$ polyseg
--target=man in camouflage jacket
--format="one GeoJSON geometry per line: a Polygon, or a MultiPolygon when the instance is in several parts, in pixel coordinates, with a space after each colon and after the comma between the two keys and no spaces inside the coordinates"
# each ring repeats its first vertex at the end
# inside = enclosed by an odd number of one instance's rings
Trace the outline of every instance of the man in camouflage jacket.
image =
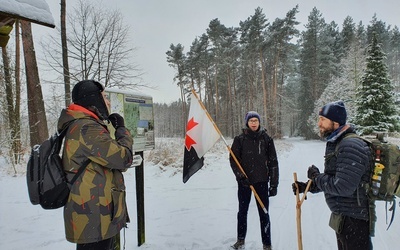
{"type": "Polygon", "coordinates": [[[74,103],[62,111],[58,123],[59,131],[69,125],[64,144],[63,153],[63,164],[69,182],[81,166],[87,167],[72,185],[68,201],[64,208],[64,219],[66,236],[67,240],[77,244],[77,249],[112,249],[114,242],[114,237],[129,222],[125,198],[125,186],[122,172],[131,166],[133,153],[132,148],[133,140],[131,135],[124,125],[124,119],[118,114],[108,115],[109,102],[104,95],[104,88],[100,83],[86,79],[76,84],[72,92],[72,99],[74,103]],[[115,140],[111,135],[104,120],[108,119],[115,128],[115,140]]]}

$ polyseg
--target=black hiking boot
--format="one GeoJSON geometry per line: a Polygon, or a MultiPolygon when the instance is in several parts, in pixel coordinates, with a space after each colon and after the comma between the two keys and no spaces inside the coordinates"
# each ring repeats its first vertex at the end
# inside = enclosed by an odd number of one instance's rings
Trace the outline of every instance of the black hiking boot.
{"type": "Polygon", "coordinates": [[[270,245],[268,246],[264,244],[263,245],[263,250],[272,250],[272,247],[270,245]]]}
{"type": "Polygon", "coordinates": [[[243,240],[237,240],[237,242],[233,245],[231,247],[232,249],[241,250],[239,249],[244,249],[244,247],[245,241],[243,240]]]}

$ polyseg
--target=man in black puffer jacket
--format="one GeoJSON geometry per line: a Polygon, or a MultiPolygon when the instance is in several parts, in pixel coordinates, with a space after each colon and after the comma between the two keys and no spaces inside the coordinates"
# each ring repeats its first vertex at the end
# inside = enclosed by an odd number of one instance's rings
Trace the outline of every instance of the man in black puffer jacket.
{"type": "MultiPolygon", "coordinates": [[[[327,139],[325,155],[325,166],[324,173],[320,173],[319,169],[313,165],[308,169],[308,178],[312,180],[311,193],[323,192],[328,206],[332,212],[329,224],[336,232],[337,242],[339,250],[365,250],[372,249],[372,245],[370,236],[369,213],[369,204],[366,190],[362,185],[368,182],[371,157],[371,152],[368,145],[362,139],[355,137],[345,137],[351,133],[355,133],[354,128],[346,123],[347,114],[343,101],[337,101],[325,105],[319,112],[319,120],[318,124],[321,136],[327,139]]],[[[300,193],[304,192],[306,183],[301,182],[297,182],[300,193]]],[[[296,186],[293,182],[293,191],[296,192],[296,186]]]]}
{"type": "MultiPolygon", "coordinates": [[[[235,137],[232,146],[232,151],[236,157],[244,171],[244,173],[240,170],[232,156],[230,156],[230,164],[238,182],[238,195],[239,209],[237,217],[237,242],[231,247],[234,249],[243,249],[247,230],[247,216],[249,205],[251,198],[251,191],[250,186],[251,184],[267,210],[269,206],[269,197],[276,196],[279,179],[279,173],[277,156],[273,140],[260,125],[260,117],[258,113],[254,111],[249,111],[245,117],[246,128],[243,129],[243,133],[235,137]]],[[[257,201],[257,206],[260,219],[261,233],[263,249],[270,250],[271,248],[270,222],[269,213],[265,213],[257,201]]]]}

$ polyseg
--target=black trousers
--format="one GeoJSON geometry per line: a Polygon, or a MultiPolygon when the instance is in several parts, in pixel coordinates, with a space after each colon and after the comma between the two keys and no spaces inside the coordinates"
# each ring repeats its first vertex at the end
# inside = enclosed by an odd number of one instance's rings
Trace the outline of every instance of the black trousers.
{"type": "Polygon", "coordinates": [[[114,248],[114,243],[115,237],[113,237],[102,241],[90,243],[82,244],[77,244],[77,250],[113,250],[114,248]]]}
{"type": "MultiPolygon", "coordinates": [[[[239,240],[244,240],[246,236],[247,230],[247,216],[252,193],[251,189],[238,183],[238,194],[239,210],[237,216],[237,235],[239,240]]],[[[261,233],[262,243],[266,245],[271,245],[271,241],[270,220],[269,213],[265,214],[263,210],[256,200],[260,221],[261,233]]],[[[254,183],[253,186],[268,212],[269,209],[268,184],[268,182],[254,183]]]]}
{"type": "Polygon", "coordinates": [[[369,221],[362,220],[349,217],[345,215],[342,230],[340,234],[336,233],[338,248],[338,250],[371,250],[373,249],[371,240],[370,235],[369,225],[369,221]]]}

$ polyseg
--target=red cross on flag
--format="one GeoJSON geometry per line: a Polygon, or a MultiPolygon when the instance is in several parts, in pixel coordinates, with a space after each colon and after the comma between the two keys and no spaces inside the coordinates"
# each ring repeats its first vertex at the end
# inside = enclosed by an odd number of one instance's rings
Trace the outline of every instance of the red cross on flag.
{"type": "Polygon", "coordinates": [[[204,165],[204,155],[221,137],[214,124],[201,102],[197,97],[197,95],[192,90],[188,121],[186,130],[183,172],[183,182],[186,183],[190,177],[198,171],[204,165]]]}

